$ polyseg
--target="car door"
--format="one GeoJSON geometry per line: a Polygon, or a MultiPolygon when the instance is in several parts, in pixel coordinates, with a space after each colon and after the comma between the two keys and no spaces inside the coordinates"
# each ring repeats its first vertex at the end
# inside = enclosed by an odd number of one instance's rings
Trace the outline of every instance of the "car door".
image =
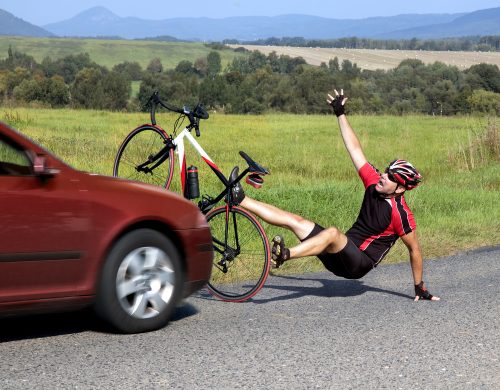
{"type": "Polygon", "coordinates": [[[78,190],[78,183],[62,170],[51,178],[35,175],[29,153],[5,137],[0,135],[0,303],[18,300],[28,300],[70,296],[84,273],[87,238],[89,227],[87,207],[78,190]]]}

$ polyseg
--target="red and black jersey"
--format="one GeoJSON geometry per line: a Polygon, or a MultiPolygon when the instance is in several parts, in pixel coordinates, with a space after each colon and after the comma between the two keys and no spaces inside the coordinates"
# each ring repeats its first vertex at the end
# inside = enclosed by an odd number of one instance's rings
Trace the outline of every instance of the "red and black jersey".
{"type": "Polygon", "coordinates": [[[380,196],[375,189],[375,185],[379,181],[380,175],[379,171],[367,162],[358,172],[365,186],[365,194],[359,215],[353,226],[348,230],[346,234],[354,243],[357,247],[363,251],[373,260],[376,266],[381,261],[400,236],[410,233],[416,229],[416,224],[412,213],[405,201],[404,196],[398,196],[394,198],[386,199],[380,196]]]}

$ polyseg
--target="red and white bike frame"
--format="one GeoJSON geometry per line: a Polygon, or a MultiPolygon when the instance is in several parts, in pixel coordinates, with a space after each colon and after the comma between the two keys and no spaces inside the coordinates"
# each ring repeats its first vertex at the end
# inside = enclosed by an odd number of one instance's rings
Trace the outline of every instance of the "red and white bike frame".
{"type": "Polygon", "coordinates": [[[186,160],[184,143],[184,139],[190,142],[202,158],[218,176],[221,175],[223,176],[221,171],[196,140],[191,134],[187,128],[183,128],[185,129],[178,135],[172,141],[176,147],[176,153],[178,156],[181,177],[182,189],[183,193],[185,192],[186,178],[186,160]]]}

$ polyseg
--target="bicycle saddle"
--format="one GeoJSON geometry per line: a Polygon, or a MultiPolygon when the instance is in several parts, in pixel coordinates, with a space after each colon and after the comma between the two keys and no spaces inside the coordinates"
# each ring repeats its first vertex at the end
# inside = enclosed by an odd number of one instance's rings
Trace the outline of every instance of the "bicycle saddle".
{"type": "Polygon", "coordinates": [[[269,170],[268,169],[263,167],[259,164],[250,158],[245,152],[241,151],[239,153],[242,158],[246,161],[249,167],[249,169],[252,174],[261,175],[265,175],[270,174],[269,170]]]}

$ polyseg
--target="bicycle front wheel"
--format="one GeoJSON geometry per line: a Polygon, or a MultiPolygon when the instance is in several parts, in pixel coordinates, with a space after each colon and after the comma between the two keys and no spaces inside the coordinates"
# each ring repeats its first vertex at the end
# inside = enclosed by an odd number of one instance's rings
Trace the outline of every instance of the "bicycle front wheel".
{"type": "Polygon", "coordinates": [[[174,168],[174,149],[166,147],[169,139],[164,132],[153,126],[149,125],[144,125],[135,129],[128,135],[120,146],[114,162],[113,175],[114,176],[159,186],[169,188],[172,179],[174,168]]]}
{"type": "Polygon", "coordinates": [[[267,278],[270,266],[270,255],[269,242],[261,225],[252,214],[243,209],[235,207],[222,206],[211,211],[207,215],[207,220],[211,228],[214,250],[214,257],[211,278],[208,284],[209,291],[217,297],[225,301],[241,302],[251,298],[261,289],[267,278]]]}

